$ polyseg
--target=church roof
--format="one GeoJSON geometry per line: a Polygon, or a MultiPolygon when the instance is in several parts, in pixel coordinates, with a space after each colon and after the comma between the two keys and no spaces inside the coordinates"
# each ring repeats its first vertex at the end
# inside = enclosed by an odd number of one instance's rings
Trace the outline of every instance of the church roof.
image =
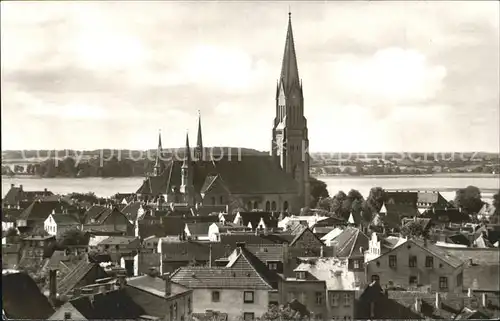
{"type": "MultiPolygon", "coordinates": [[[[206,191],[215,180],[215,175],[222,179],[230,193],[235,194],[296,194],[298,191],[298,184],[289,174],[285,172],[268,156],[235,156],[230,159],[224,158],[218,161],[202,161],[192,162],[193,176],[193,183],[195,191],[199,192],[206,191]]],[[[181,183],[181,169],[183,161],[179,160],[174,160],[169,162],[163,174],[159,176],[152,176],[147,178],[137,192],[139,194],[154,194],[152,195],[164,194],[172,190],[174,186],[180,187],[181,183]]]]}
{"type": "Polygon", "coordinates": [[[300,85],[299,82],[298,68],[293,36],[291,20],[291,14],[289,14],[288,28],[286,37],[285,48],[283,57],[281,73],[280,77],[286,93],[295,85],[300,85]]]}

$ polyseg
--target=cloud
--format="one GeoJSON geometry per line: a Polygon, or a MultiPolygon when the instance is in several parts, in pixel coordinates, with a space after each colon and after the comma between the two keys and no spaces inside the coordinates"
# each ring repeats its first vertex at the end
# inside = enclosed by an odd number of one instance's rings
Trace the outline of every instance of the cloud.
{"type": "MultiPolygon", "coordinates": [[[[186,129],[195,134],[197,110],[202,112],[205,142],[209,145],[229,145],[269,150],[275,107],[276,80],[280,70],[287,23],[287,3],[158,2],[138,3],[90,2],[1,2],[2,136],[3,148],[69,148],[77,145],[92,149],[102,147],[127,148],[155,148],[158,128],[163,128],[165,146],[182,146],[186,129]],[[66,139],[73,133],[91,131],[91,135],[79,135],[66,139]]],[[[292,15],[299,71],[303,84],[311,150],[420,150],[477,149],[498,150],[499,142],[499,6],[497,2],[321,2],[293,4],[292,15]]]]}

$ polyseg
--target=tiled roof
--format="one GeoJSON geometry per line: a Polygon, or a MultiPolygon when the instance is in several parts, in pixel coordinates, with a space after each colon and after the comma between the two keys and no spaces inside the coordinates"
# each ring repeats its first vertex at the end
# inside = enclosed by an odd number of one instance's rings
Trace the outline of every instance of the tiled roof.
{"type": "Polygon", "coordinates": [[[295,236],[287,233],[274,234],[270,233],[266,235],[264,234],[256,235],[252,232],[253,233],[229,234],[223,235],[225,234],[220,235],[220,242],[232,246],[239,242],[242,242],[248,244],[276,244],[291,243],[295,236]]]}
{"type": "Polygon", "coordinates": [[[388,215],[394,214],[400,217],[406,216],[407,217],[412,217],[420,215],[420,214],[416,206],[417,205],[409,204],[404,204],[394,203],[396,204],[385,203],[388,215]]]}
{"type": "Polygon", "coordinates": [[[364,253],[359,251],[361,247],[365,250],[368,250],[369,242],[369,238],[362,232],[358,228],[350,227],[346,227],[340,234],[331,241],[331,245],[336,248],[335,255],[339,257],[347,257],[363,255],[364,253]]]}
{"type": "Polygon", "coordinates": [[[150,208],[140,202],[131,202],[122,209],[121,210],[122,213],[131,221],[135,221],[137,218],[139,209],[142,207],[144,211],[144,215],[146,212],[150,211],[150,208]]]}
{"type": "Polygon", "coordinates": [[[464,261],[454,255],[450,255],[450,253],[444,249],[435,245],[430,242],[425,243],[423,240],[417,239],[410,239],[406,242],[412,242],[422,248],[426,250],[435,256],[439,258],[453,267],[456,268],[464,264],[464,261]]]}
{"type": "Polygon", "coordinates": [[[88,209],[84,214],[84,223],[87,224],[97,221],[100,216],[110,212],[112,210],[108,207],[99,205],[94,205],[88,209]]]}
{"type": "Polygon", "coordinates": [[[92,300],[89,296],[84,296],[70,301],[73,306],[86,318],[90,320],[117,319],[130,320],[137,320],[140,316],[145,314],[144,309],[133,301],[127,294],[125,289],[96,294],[92,296],[92,300]]]}
{"type": "Polygon", "coordinates": [[[500,250],[497,248],[486,249],[476,248],[441,248],[449,254],[462,260],[466,262],[472,260],[474,264],[484,265],[495,264],[499,264],[500,260],[500,250]]]}
{"type": "Polygon", "coordinates": [[[48,300],[40,291],[33,279],[25,273],[17,273],[3,274],[2,272],[2,308],[7,318],[20,320],[21,319],[26,319],[41,320],[46,319],[52,315],[54,311],[48,300]]]}
{"type": "Polygon", "coordinates": [[[265,263],[265,262],[270,261],[276,261],[283,262],[284,258],[284,246],[281,244],[245,244],[245,249],[250,252],[255,256],[261,261],[265,263]]]}
{"type": "Polygon", "coordinates": [[[21,201],[27,201],[31,202],[40,197],[53,195],[52,191],[25,191],[19,187],[11,187],[7,193],[2,200],[3,204],[10,205],[15,205],[21,201]]]}
{"type": "MultiPolygon", "coordinates": [[[[200,216],[207,216],[213,213],[217,213],[218,214],[222,212],[222,213],[226,213],[227,211],[227,206],[223,205],[204,205],[195,210],[196,214],[200,216]]],[[[231,221],[234,220],[234,215],[233,218],[231,221]]]]}
{"type": "MultiPolygon", "coordinates": [[[[147,275],[143,275],[141,276],[127,278],[127,285],[141,290],[152,294],[158,296],[165,297],[165,280],[159,277],[154,277],[147,275]]],[[[185,287],[180,284],[172,284],[176,286],[171,286],[171,295],[169,296],[173,296],[184,293],[191,291],[186,287],[185,287]]]]}
{"type": "Polygon", "coordinates": [[[96,264],[88,261],[88,259],[83,259],[76,265],[74,269],[63,278],[57,285],[57,290],[58,294],[62,295],[67,293],[74,289],[74,288],[90,271],[96,264]]]}
{"type": "Polygon", "coordinates": [[[3,208],[1,209],[2,217],[2,221],[5,222],[15,222],[20,216],[23,211],[23,210],[15,208],[3,208]]]}
{"type": "Polygon", "coordinates": [[[177,270],[172,276],[172,281],[179,283],[190,288],[217,288],[260,289],[268,290],[273,289],[278,276],[269,271],[265,265],[253,255],[249,252],[242,248],[240,253],[235,260],[229,263],[227,267],[212,268],[184,267],[177,270]]]}

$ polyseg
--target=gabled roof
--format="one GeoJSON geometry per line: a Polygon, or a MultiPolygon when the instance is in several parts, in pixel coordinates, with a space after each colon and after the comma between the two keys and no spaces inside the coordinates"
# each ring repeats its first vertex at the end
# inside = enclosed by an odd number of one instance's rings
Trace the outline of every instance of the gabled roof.
{"type": "Polygon", "coordinates": [[[40,197],[53,195],[52,191],[43,190],[45,191],[26,191],[21,187],[11,186],[10,190],[7,192],[2,201],[3,204],[10,205],[15,205],[22,201],[27,201],[31,202],[40,197]]]}
{"type": "Polygon", "coordinates": [[[212,261],[223,257],[227,257],[232,251],[231,246],[217,242],[197,242],[193,241],[179,242],[166,242],[162,239],[161,244],[162,261],[167,261],[188,262],[193,260],[207,262],[210,258],[210,252],[212,261]]]}
{"type": "Polygon", "coordinates": [[[97,220],[100,216],[110,212],[111,210],[110,208],[105,206],[99,205],[94,205],[88,209],[84,214],[84,223],[87,224],[97,220]]]}
{"type": "Polygon", "coordinates": [[[363,256],[365,253],[360,251],[361,247],[364,250],[368,250],[369,244],[369,238],[361,231],[357,228],[351,227],[346,227],[338,236],[331,241],[331,245],[336,248],[335,255],[339,257],[343,257],[347,258],[353,256],[363,256]]]}
{"type": "Polygon", "coordinates": [[[276,234],[270,233],[266,235],[262,234],[256,235],[252,232],[253,233],[225,234],[220,235],[220,243],[225,244],[232,246],[240,242],[248,244],[276,244],[291,243],[295,236],[287,233],[282,233],[276,234]]]}
{"type": "Polygon", "coordinates": [[[256,257],[263,262],[273,261],[284,262],[284,245],[280,244],[245,244],[245,249],[256,257]]]}
{"type": "MultiPolygon", "coordinates": [[[[142,275],[134,277],[127,278],[127,286],[133,287],[141,290],[150,294],[164,298],[166,298],[165,293],[165,282],[166,282],[163,278],[146,275],[142,275]]],[[[192,291],[183,285],[172,282],[170,297],[189,292],[192,291]]],[[[130,294],[132,298],[135,296],[130,294]]]]}
{"type": "Polygon", "coordinates": [[[133,319],[137,320],[140,316],[145,314],[144,309],[132,300],[124,288],[119,290],[96,294],[92,296],[92,300],[89,296],[84,296],[70,301],[73,306],[85,317],[90,320],[117,319],[126,319],[128,320],[133,319]]]}
{"type": "Polygon", "coordinates": [[[274,284],[274,280],[271,273],[264,264],[247,251],[242,250],[236,259],[227,267],[210,268],[202,267],[183,267],[174,272],[171,278],[172,281],[179,283],[192,289],[201,288],[238,289],[256,289],[269,290],[273,289],[274,284]]]}
{"type": "Polygon", "coordinates": [[[48,300],[40,291],[34,280],[28,275],[28,274],[19,272],[6,274],[2,273],[2,308],[7,318],[12,319],[36,319],[41,320],[46,319],[52,315],[54,311],[48,300]]]}
{"type": "Polygon", "coordinates": [[[138,240],[138,238],[133,236],[111,236],[99,242],[99,245],[128,245],[138,240]]]}
{"type": "Polygon", "coordinates": [[[240,215],[242,220],[242,226],[248,226],[249,222],[254,230],[258,225],[261,219],[263,220],[267,228],[277,228],[278,221],[273,212],[262,212],[258,211],[260,212],[239,212],[240,215]]]}
{"type": "Polygon", "coordinates": [[[63,204],[57,201],[34,201],[30,206],[23,211],[19,217],[19,219],[28,220],[39,220],[43,221],[53,212],[57,212],[61,213],[63,209],[63,204]]]}
{"type": "Polygon", "coordinates": [[[210,226],[215,223],[209,222],[197,222],[195,223],[186,223],[186,226],[192,236],[208,235],[209,229],[210,226]]]}
{"type": "Polygon", "coordinates": [[[144,214],[146,214],[146,212],[150,210],[146,205],[144,205],[140,202],[131,202],[122,209],[121,210],[122,213],[126,216],[129,221],[134,221],[138,218],[138,213],[142,205],[143,211],[144,209],[144,214]]]}
{"type": "Polygon", "coordinates": [[[80,223],[77,217],[74,216],[69,214],[51,214],[52,218],[53,218],[57,225],[76,225],[80,224],[80,223]]]}
{"type": "Polygon", "coordinates": [[[96,264],[88,261],[88,259],[84,258],[76,265],[74,269],[63,278],[57,285],[57,293],[61,295],[67,294],[68,292],[72,291],[77,284],[92,270],[96,264]]]}

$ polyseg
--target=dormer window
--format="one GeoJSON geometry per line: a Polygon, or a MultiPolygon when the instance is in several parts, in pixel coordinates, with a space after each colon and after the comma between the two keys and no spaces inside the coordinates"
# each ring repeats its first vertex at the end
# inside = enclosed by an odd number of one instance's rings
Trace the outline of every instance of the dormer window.
{"type": "Polygon", "coordinates": [[[296,272],[296,278],[300,280],[305,280],[306,278],[306,272],[304,271],[300,271],[296,272]]]}
{"type": "Polygon", "coordinates": [[[268,269],[272,271],[276,271],[278,268],[278,262],[268,262],[267,265],[268,265],[268,269]]]}

